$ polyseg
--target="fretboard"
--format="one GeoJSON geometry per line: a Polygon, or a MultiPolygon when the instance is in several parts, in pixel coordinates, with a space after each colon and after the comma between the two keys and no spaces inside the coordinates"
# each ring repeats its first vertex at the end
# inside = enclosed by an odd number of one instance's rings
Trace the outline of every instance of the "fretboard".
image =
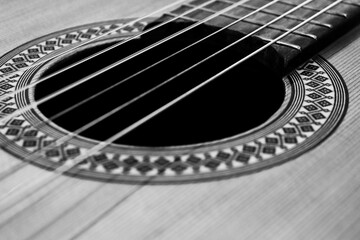
{"type": "Polygon", "coordinates": [[[304,0],[281,0],[255,13],[252,13],[266,4],[270,4],[271,0],[219,0],[215,1],[205,0],[194,0],[166,14],[160,18],[162,21],[177,17],[180,21],[200,21],[220,12],[222,13],[206,22],[206,24],[220,28],[236,22],[229,29],[234,30],[243,34],[250,34],[261,27],[263,28],[252,35],[262,38],[265,43],[273,41],[272,47],[284,58],[284,73],[288,72],[305,60],[317,53],[317,52],[360,22],[360,0],[344,0],[325,11],[315,18],[308,20],[314,15],[335,2],[335,0],[315,0],[301,7],[271,24],[267,25],[270,22],[306,1],[304,0]],[[289,33],[284,37],[274,42],[278,37],[305,21],[307,21],[304,25],[289,33]]]}

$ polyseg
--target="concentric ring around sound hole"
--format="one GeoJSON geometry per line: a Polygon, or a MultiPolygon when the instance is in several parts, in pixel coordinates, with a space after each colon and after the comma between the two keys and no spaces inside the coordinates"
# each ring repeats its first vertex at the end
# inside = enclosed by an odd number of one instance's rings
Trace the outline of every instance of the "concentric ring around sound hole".
{"type": "MultiPolygon", "coordinates": [[[[272,116],[280,107],[284,100],[285,90],[282,80],[266,67],[254,59],[250,59],[237,67],[220,76],[215,80],[126,135],[119,139],[114,143],[138,146],[166,146],[187,145],[219,140],[243,133],[262,124],[272,116]]],[[[187,38],[176,41],[170,41],[122,64],[103,74],[88,81],[45,103],[38,106],[39,110],[48,118],[86,99],[107,88],[111,89],[63,115],[51,120],[56,124],[70,131],[74,131],[124,103],[164,82],[200,61],[223,47],[221,43],[205,42],[164,61],[163,59],[183,48],[189,44],[187,38]],[[146,68],[160,61],[163,61],[148,69],[146,68]]],[[[209,78],[240,59],[245,52],[232,49],[216,56],[167,83],[161,87],[80,134],[82,136],[98,140],[105,140],[153,111],[209,78]]],[[[127,43],[50,79],[36,86],[35,91],[35,99],[39,99],[49,94],[145,47],[152,44],[145,39],[138,39],[127,43]]],[[[72,54],[58,62],[43,73],[43,77],[108,46],[110,44],[100,44],[76,53],[72,54]]]]}

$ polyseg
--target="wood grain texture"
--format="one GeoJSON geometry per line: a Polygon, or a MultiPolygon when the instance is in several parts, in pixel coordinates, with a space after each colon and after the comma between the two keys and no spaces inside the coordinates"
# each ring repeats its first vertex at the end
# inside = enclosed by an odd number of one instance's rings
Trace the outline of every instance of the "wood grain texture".
{"type": "MultiPolygon", "coordinates": [[[[360,163],[359,159],[360,139],[359,107],[360,101],[360,28],[354,30],[332,45],[322,53],[337,69],[346,81],[350,96],[349,110],[343,122],[333,135],[316,148],[296,159],[280,166],[252,175],[220,181],[192,184],[159,186],[108,184],[66,177],[60,177],[36,191],[30,187],[39,179],[53,173],[31,166],[15,172],[0,182],[0,239],[45,239],[232,239],[357,239],[360,234],[360,163]],[[13,194],[3,198],[3,194],[20,185],[13,194]]],[[[58,30],[82,24],[120,18],[141,16],[173,1],[167,0],[98,1],[94,0],[60,1],[49,1],[41,0],[31,1],[18,0],[14,1],[0,1],[0,55],[30,40],[58,30]]],[[[21,161],[4,152],[0,152],[0,174],[13,171],[13,167],[21,161]]]]}

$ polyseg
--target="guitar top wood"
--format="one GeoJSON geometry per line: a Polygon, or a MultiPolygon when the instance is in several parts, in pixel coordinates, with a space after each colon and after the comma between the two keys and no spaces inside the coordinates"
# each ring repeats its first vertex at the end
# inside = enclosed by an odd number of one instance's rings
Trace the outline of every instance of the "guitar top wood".
{"type": "MultiPolygon", "coordinates": [[[[161,185],[136,185],[98,182],[64,176],[58,177],[36,191],[30,191],[34,186],[55,173],[30,165],[16,171],[16,166],[22,161],[5,151],[0,151],[0,175],[14,171],[8,176],[0,180],[0,239],[8,240],[31,239],[181,239],[352,239],[358,239],[360,235],[360,120],[360,28],[358,27],[339,39],[319,54],[334,66],[343,78],[348,88],[349,104],[346,116],[334,133],[318,146],[293,160],[279,166],[253,174],[223,180],[198,183],[161,185]]],[[[94,0],[58,1],[47,1],[43,0],[31,1],[19,0],[17,1],[2,1],[0,9],[0,55],[36,38],[67,28],[84,24],[109,20],[143,16],[173,2],[169,0],[98,1],[94,0]]]]}

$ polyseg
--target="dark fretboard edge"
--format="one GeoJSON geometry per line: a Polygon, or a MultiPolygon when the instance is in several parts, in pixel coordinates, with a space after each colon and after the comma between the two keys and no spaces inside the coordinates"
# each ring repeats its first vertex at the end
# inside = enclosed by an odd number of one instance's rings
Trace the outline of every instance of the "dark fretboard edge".
{"type": "MultiPolygon", "coordinates": [[[[275,43],[272,46],[283,59],[282,74],[286,74],[305,61],[314,55],[355,26],[360,22],[360,5],[351,0],[347,0],[332,8],[275,43]]],[[[177,17],[177,22],[193,22],[200,21],[224,9],[231,8],[231,10],[224,12],[220,15],[209,20],[205,24],[213,27],[221,28],[234,22],[252,12],[260,6],[270,2],[270,0],[265,0],[249,1],[233,8],[231,6],[239,1],[237,0],[221,0],[217,1],[201,0],[195,0],[174,10],[158,19],[156,22],[162,22],[177,17]],[[206,5],[199,8],[198,5],[205,5],[206,5]]],[[[307,5],[292,13],[254,34],[256,37],[260,38],[266,43],[274,39],[300,23],[320,10],[334,0],[315,0],[313,4],[307,5]]],[[[281,1],[231,26],[229,29],[243,34],[248,34],[255,30],[294,7],[294,4],[301,1],[297,0],[283,1],[281,1]]]]}
{"type": "Polygon", "coordinates": [[[308,43],[308,44],[302,47],[300,52],[296,53],[286,47],[280,46],[278,50],[282,52],[281,54],[285,60],[285,64],[284,68],[286,74],[316,54],[336,40],[340,38],[360,23],[360,6],[351,5],[349,4],[347,9],[343,12],[346,14],[346,17],[340,18],[336,17],[330,18],[328,22],[332,27],[327,30],[317,34],[317,39],[308,43]]]}

